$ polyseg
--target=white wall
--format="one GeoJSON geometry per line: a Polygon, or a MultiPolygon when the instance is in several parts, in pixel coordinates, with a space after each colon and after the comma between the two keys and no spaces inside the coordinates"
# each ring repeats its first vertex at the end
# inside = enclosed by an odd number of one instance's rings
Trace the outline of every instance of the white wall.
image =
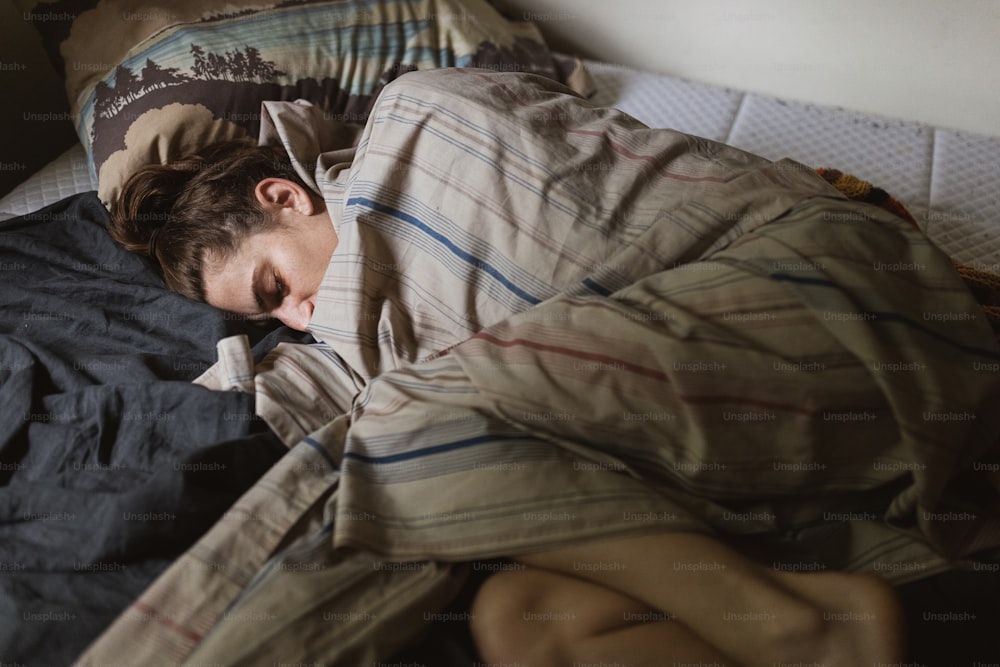
{"type": "Polygon", "coordinates": [[[830,104],[1000,137],[1000,2],[994,0],[704,0],[496,0],[496,4],[513,18],[534,19],[554,48],[595,58],[722,85],[816,103],[830,104]]]}

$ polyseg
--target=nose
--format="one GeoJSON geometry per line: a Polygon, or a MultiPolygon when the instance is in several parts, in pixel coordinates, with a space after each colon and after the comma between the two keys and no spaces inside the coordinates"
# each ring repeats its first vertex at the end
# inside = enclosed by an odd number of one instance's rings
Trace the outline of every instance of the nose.
{"type": "Polygon", "coordinates": [[[280,307],[271,314],[291,328],[301,331],[307,331],[309,322],[311,321],[315,305],[315,296],[310,297],[296,301],[291,298],[286,298],[280,307]]]}

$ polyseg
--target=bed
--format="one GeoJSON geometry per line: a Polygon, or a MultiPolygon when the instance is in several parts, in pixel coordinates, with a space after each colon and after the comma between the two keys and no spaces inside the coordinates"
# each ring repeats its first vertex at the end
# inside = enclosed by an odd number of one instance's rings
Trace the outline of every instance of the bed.
{"type": "MultiPolygon", "coordinates": [[[[171,599],[168,568],[185,562],[191,579],[223,568],[240,589],[266,581],[276,564],[264,565],[273,549],[305,573],[325,568],[315,551],[325,535],[323,525],[304,525],[288,533],[261,528],[260,553],[227,554],[227,530],[268,522],[235,502],[240,498],[272,499],[257,481],[280,460],[309,471],[321,464],[285,447],[254,413],[252,394],[206,391],[189,383],[215,362],[215,341],[234,334],[246,334],[257,360],[281,343],[311,341],[282,327],[262,327],[174,297],[162,289],[153,266],[118,249],[101,230],[107,215],[101,203],[114,195],[116,179],[106,171],[129,161],[104,148],[100,163],[80,143],[1,200],[4,284],[3,421],[11,426],[3,441],[4,509],[4,636],[0,659],[28,664],[68,664],[90,647],[82,664],[171,664],[192,658],[190,653],[227,607],[225,600],[171,599]]],[[[492,39],[524,47],[444,64],[478,64],[496,72],[515,66],[569,82],[601,106],[614,106],[652,127],[667,127],[735,146],[772,160],[789,157],[805,165],[849,171],[888,190],[906,205],[924,231],[955,261],[985,272],[1000,273],[1000,245],[994,225],[1000,211],[1000,140],[834,108],[802,104],[566,56],[537,63],[538,51],[525,45],[532,35],[520,28],[492,39]]],[[[994,561],[901,583],[913,628],[910,658],[923,664],[969,664],[995,656],[987,628],[996,621],[995,600],[1000,587],[994,561]]],[[[439,588],[424,629],[399,649],[392,638],[355,632],[359,646],[383,642],[394,650],[379,659],[435,665],[476,665],[466,631],[468,597],[478,578],[504,567],[504,561],[481,560],[446,594],[439,588]]],[[[338,118],[360,120],[375,93],[401,73],[377,65],[362,95],[336,97],[338,118]]],[[[329,620],[344,624],[371,620],[374,607],[342,608],[329,620]]],[[[349,16],[340,5],[335,21],[347,31],[353,19],[374,23],[373,10],[363,3],[349,16]]],[[[268,612],[248,608],[225,617],[226,623],[269,624],[268,612]]],[[[407,563],[389,563],[380,571],[405,575],[407,563]]],[[[354,563],[359,576],[372,569],[372,557],[354,563]]],[[[231,110],[225,120],[260,122],[231,110]]],[[[151,15],[141,19],[170,22],[177,17],[151,15]]],[[[234,16],[212,16],[219,25],[237,20],[234,16]]],[[[442,4],[439,12],[461,14],[452,4],[442,4]]],[[[349,651],[332,664],[353,664],[349,651]]]]}

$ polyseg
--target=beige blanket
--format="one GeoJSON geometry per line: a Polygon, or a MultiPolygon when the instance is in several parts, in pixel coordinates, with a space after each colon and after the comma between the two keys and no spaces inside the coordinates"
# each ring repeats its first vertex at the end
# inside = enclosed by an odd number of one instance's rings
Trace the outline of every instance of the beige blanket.
{"type": "Polygon", "coordinates": [[[414,636],[455,592],[470,561],[604,536],[651,531],[710,531],[782,569],[845,569],[905,581],[953,567],[1000,545],[997,439],[1000,429],[1000,351],[981,313],[948,261],[919,231],[879,209],[847,201],[800,164],[768,162],[704,140],[642,126],[615,112],[597,110],[531,77],[446,71],[403,76],[383,93],[350,165],[321,166],[316,182],[327,196],[341,238],[314,327],[329,362],[270,363],[264,385],[357,387],[343,415],[322,418],[299,411],[306,437],[217,526],[150,588],[80,662],[94,664],[135,660],[134,664],[262,664],[318,661],[333,665],[373,664],[414,636]]]}

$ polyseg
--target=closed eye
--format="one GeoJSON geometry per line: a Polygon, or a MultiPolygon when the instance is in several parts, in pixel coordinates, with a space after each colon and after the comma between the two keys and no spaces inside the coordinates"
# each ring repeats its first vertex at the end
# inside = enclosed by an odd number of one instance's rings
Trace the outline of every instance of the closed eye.
{"type": "Polygon", "coordinates": [[[270,285],[266,284],[266,274],[261,271],[255,271],[252,279],[251,292],[257,311],[253,314],[253,318],[265,319],[271,317],[274,310],[280,307],[288,291],[285,283],[276,271],[271,274],[272,281],[270,285]]]}
{"type": "Polygon", "coordinates": [[[275,303],[275,307],[280,306],[286,293],[286,288],[284,282],[278,274],[274,274],[273,278],[274,280],[275,303]]]}

